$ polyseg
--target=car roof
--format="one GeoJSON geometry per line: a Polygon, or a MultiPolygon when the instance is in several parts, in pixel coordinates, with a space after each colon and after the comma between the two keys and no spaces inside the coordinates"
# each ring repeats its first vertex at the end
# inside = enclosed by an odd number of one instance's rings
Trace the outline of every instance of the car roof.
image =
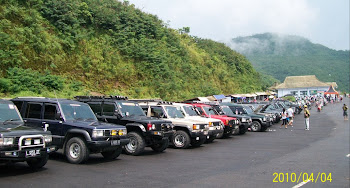
{"type": "Polygon", "coordinates": [[[70,103],[81,104],[83,103],[78,101],[67,99],[50,98],[40,97],[17,97],[10,100],[13,101],[19,101],[36,102],[42,102],[59,103],[70,103]]]}

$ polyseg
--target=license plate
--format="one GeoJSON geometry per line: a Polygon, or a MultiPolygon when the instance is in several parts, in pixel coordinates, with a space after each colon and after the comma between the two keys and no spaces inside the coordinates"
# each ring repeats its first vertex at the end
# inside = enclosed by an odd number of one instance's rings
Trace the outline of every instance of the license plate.
{"type": "Polygon", "coordinates": [[[208,135],[208,131],[204,131],[204,135],[208,135]]]}
{"type": "Polygon", "coordinates": [[[120,145],[120,140],[112,140],[111,143],[111,145],[120,145]]]}
{"type": "Polygon", "coordinates": [[[40,155],[40,150],[27,150],[26,153],[26,157],[36,157],[34,156],[40,155]]]}

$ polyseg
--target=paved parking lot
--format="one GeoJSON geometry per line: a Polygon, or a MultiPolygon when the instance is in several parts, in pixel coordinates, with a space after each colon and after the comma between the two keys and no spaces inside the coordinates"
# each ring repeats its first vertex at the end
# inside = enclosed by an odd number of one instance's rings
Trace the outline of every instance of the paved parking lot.
{"type": "Polygon", "coordinates": [[[310,180],[302,187],[349,187],[349,140],[349,122],[343,120],[341,108],[342,103],[326,106],[322,112],[318,113],[314,107],[311,111],[310,124],[310,131],[305,131],[303,114],[296,115],[294,126],[287,129],[281,129],[275,124],[266,132],[248,132],[244,135],[217,140],[210,144],[206,144],[200,147],[181,150],[169,148],[163,153],[155,153],[148,147],[146,154],[139,156],[132,156],[122,155],[113,161],[105,161],[101,155],[91,155],[90,159],[86,164],[78,165],[69,164],[61,153],[57,153],[51,156],[47,165],[40,171],[32,172],[25,163],[19,163],[12,166],[0,166],[0,187],[292,187],[301,183],[302,180],[291,182],[290,176],[293,172],[297,176],[305,174],[309,176],[314,173],[314,180],[318,174],[331,175],[332,181],[322,182],[320,177],[316,183],[310,180]],[[275,177],[274,173],[282,173],[286,176],[283,181],[275,177]],[[289,181],[287,182],[286,173],[288,173],[289,181]]]}

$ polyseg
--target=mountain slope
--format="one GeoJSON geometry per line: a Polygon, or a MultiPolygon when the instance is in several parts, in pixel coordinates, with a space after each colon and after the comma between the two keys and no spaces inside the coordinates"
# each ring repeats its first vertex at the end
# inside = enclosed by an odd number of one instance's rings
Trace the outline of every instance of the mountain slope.
{"type": "Polygon", "coordinates": [[[127,1],[105,0],[35,0],[21,1],[11,0],[9,1],[0,1],[0,40],[2,44],[0,48],[0,91],[2,96],[17,95],[22,91],[34,92],[34,95],[51,95],[54,90],[59,96],[72,97],[78,91],[85,93],[93,91],[105,94],[120,95],[127,95],[134,98],[158,97],[168,100],[181,100],[197,96],[204,96],[221,93],[251,92],[262,89],[261,75],[257,73],[246,58],[222,44],[212,41],[189,36],[188,33],[169,28],[156,16],[145,13],[131,5],[127,1]],[[27,83],[21,77],[26,77],[31,81],[27,83]],[[34,85],[35,80],[39,83],[34,85]]]}
{"type": "Polygon", "coordinates": [[[270,33],[264,33],[246,37],[239,37],[231,40],[228,45],[233,49],[245,55],[252,63],[256,70],[264,74],[267,74],[272,76],[283,82],[286,76],[311,75],[316,75],[319,80],[326,82],[336,81],[338,85],[338,90],[345,91],[349,91],[349,68],[350,63],[349,56],[349,51],[339,51],[333,50],[319,44],[315,44],[304,38],[297,36],[285,35],[281,35],[270,33]]]}

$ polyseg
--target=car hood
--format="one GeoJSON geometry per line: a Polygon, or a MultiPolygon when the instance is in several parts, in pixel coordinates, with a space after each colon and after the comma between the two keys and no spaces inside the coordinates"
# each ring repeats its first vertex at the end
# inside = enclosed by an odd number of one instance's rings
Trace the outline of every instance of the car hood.
{"type": "Polygon", "coordinates": [[[121,128],[125,128],[125,126],[121,125],[106,123],[101,122],[97,121],[83,121],[76,120],[72,121],[68,121],[64,123],[71,125],[73,127],[80,127],[84,128],[85,127],[99,129],[110,129],[121,128]]]}
{"type": "Polygon", "coordinates": [[[157,124],[170,123],[172,122],[164,119],[160,119],[152,117],[142,116],[126,116],[128,117],[123,117],[122,120],[126,120],[130,122],[136,122],[144,124],[152,123],[153,124],[157,124]]]}
{"type": "Polygon", "coordinates": [[[0,127],[0,132],[2,135],[9,136],[14,136],[31,135],[37,135],[39,134],[44,135],[51,134],[51,132],[49,131],[45,131],[38,129],[34,129],[30,127],[24,126],[23,124],[15,127],[9,128],[7,128],[3,126],[0,127]]]}

